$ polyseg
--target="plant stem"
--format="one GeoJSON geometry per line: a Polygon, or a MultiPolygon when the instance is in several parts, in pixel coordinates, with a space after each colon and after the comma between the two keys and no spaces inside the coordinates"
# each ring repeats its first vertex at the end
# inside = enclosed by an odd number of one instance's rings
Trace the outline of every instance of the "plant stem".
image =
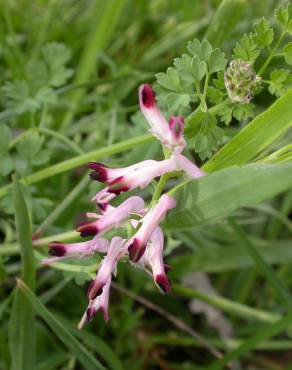
{"type": "Polygon", "coordinates": [[[261,67],[258,72],[258,75],[261,76],[264,72],[271,61],[277,54],[276,51],[280,44],[285,34],[285,33],[283,30],[277,42],[272,50],[271,49],[268,57],[261,67]]]}
{"type": "Polygon", "coordinates": [[[84,154],[84,151],[75,143],[69,139],[64,135],[56,131],[50,129],[48,128],[40,127],[36,130],[43,134],[51,136],[55,138],[69,146],[72,150],[78,154],[84,154]]]}

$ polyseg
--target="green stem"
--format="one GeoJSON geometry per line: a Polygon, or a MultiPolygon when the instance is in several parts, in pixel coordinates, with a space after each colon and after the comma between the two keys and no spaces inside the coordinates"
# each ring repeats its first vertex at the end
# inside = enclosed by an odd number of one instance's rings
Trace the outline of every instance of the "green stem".
{"type": "Polygon", "coordinates": [[[260,69],[259,68],[258,75],[260,76],[262,75],[273,58],[277,55],[276,51],[278,48],[285,34],[285,33],[283,30],[277,42],[272,50],[271,49],[268,57],[260,69]]]}
{"type": "Polygon", "coordinates": [[[72,141],[69,139],[64,135],[56,131],[49,129],[50,128],[39,127],[37,131],[46,135],[48,135],[55,138],[69,146],[72,150],[78,154],[84,154],[84,151],[77,145],[72,141]]]}
{"type": "MultiPolygon", "coordinates": [[[[97,149],[88,153],[77,156],[65,161],[56,164],[51,166],[32,174],[25,177],[20,180],[28,184],[33,184],[41,181],[48,178],[64,172],[68,171],[85,164],[90,161],[96,160],[119,153],[123,152],[140,145],[148,143],[154,139],[152,135],[146,134],[117,143],[112,145],[105,148],[97,149]]],[[[13,185],[9,184],[0,188],[0,198],[7,194],[13,185]]]]}
{"type": "Polygon", "coordinates": [[[34,235],[41,235],[47,227],[51,225],[64,211],[74,200],[88,184],[90,180],[88,176],[86,174],[81,180],[70,192],[58,205],[43,222],[34,233],[34,235]]]}

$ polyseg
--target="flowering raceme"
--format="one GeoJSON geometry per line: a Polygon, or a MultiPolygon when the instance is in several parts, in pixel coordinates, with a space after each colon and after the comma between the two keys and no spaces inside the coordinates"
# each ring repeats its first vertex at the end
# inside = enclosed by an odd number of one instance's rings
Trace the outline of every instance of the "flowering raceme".
{"type": "Polygon", "coordinates": [[[92,198],[98,209],[98,213],[87,213],[87,217],[93,220],[81,224],[77,229],[81,237],[93,236],[91,240],[83,242],[68,244],[54,242],[49,244],[49,252],[52,257],[44,260],[44,264],[52,263],[64,258],[75,257],[83,258],[98,253],[105,253],[104,257],[98,267],[95,279],[91,282],[88,291],[89,304],[79,324],[80,329],[88,322],[92,320],[98,310],[102,311],[105,322],[109,319],[108,308],[110,288],[112,279],[117,273],[117,266],[120,259],[125,256],[133,266],[144,270],[152,276],[155,283],[162,292],[169,293],[172,285],[167,277],[169,266],[164,263],[163,256],[164,236],[160,224],[168,212],[176,206],[176,201],[173,197],[166,194],[161,194],[162,190],[159,182],[149,206],[145,206],[144,200],[139,196],[131,196],[116,207],[109,203],[121,193],[130,191],[136,188],[145,188],[150,182],[156,178],[182,171],[190,178],[195,179],[205,175],[202,171],[186,157],[182,153],[186,145],[183,135],[184,129],[184,118],[171,116],[168,122],[157,106],[154,93],[150,85],[145,84],[139,87],[139,101],[141,111],[151,127],[150,132],[159,139],[165,150],[166,159],[160,161],[154,160],[146,160],[128,167],[112,169],[101,163],[92,162],[87,165],[92,171],[90,175],[91,179],[100,182],[105,183],[105,187],[92,198]],[[115,235],[110,241],[102,236],[112,229],[126,227],[128,231],[127,239],[115,235]]]}

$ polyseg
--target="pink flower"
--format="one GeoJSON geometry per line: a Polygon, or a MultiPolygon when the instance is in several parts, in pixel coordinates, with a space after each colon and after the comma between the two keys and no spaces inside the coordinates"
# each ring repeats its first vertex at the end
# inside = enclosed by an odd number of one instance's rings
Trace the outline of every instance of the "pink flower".
{"type": "Polygon", "coordinates": [[[166,194],[163,194],[155,206],[151,209],[148,212],[141,221],[141,226],[136,233],[130,240],[127,244],[128,249],[130,258],[133,262],[137,262],[143,255],[150,237],[154,230],[159,224],[169,210],[175,207],[176,203],[175,199],[171,197],[166,194]]]}
{"type": "Polygon", "coordinates": [[[198,167],[186,157],[183,155],[179,154],[175,156],[174,157],[177,165],[177,169],[183,170],[190,178],[195,179],[203,176],[206,174],[198,167]]]}
{"type": "Polygon", "coordinates": [[[169,266],[164,264],[163,260],[163,256],[164,236],[161,227],[156,227],[152,233],[150,237],[144,254],[140,260],[137,263],[138,266],[146,269],[146,271],[151,270],[154,280],[158,287],[165,293],[169,293],[171,289],[171,284],[168,279],[165,272],[169,270],[169,266]]]}
{"type": "Polygon", "coordinates": [[[47,264],[52,263],[64,258],[69,257],[83,257],[91,255],[96,252],[106,253],[108,249],[110,244],[108,240],[96,236],[95,238],[89,241],[76,243],[68,243],[52,242],[48,245],[50,249],[49,254],[55,257],[47,259],[42,261],[42,264],[47,264]]]}
{"type": "Polygon", "coordinates": [[[76,231],[80,232],[82,237],[85,237],[91,235],[100,235],[108,231],[114,227],[118,227],[128,218],[131,213],[139,213],[144,207],[144,200],[140,197],[136,196],[132,196],[123,202],[122,204],[115,208],[111,209],[99,218],[93,221],[88,222],[81,224],[76,231]]]}
{"type": "Polygon", "coordinates": [[[90,301],[85,313],[84,314],[79,323],[78,328],[80,330],[83,328],[86,322],[89,323],[94,317],[99,310],[102,312],[104,320],[106,323],[109,319],[108,307],[109,303],[109,296],[111,281],[111,276],[110,276],[107,281],[103,288],[102,294],[101,295],[96,297],[95,299],[90,301]]]}
{"type": "Polygon", "coordinates": [[[111,169],[99,163],[90,163],[88,167],[94,170],[91,174],[92,179],[108,183],[108,192],[118,194],[122,192],[131,190],[137,187],[144,188],[155,178],[160,176],[168,172],[174,171],[176,168],[176,163],[174,159],[167,159],[162,161],[150,160],[146,160],[125,168],[111,169]]]}
{"type": "Polygon", "coordinates": [[[110,246],[106,255],[101,263],[95,279],[91,283],[89,287],[88,292],[89,299],[93,300],[94,299],[102,294],[105,286],[109,279],[111,279],[111,275],[115,273],[118,260],[125,254],[125,250],[122,247],[125,241],[125,240],[119,237],[114,237],[111,241],[110,246]]]}
{"type": "Polygon", "coordinates": [[[139,89],[139,98],[140,108],[144,116],[149,123],[151,127],[150,131],[160,140],[162,144],[176,153],[181,153],[184,148],[186,144],[183,135],[184,125],[184,121],[182,117],[171,117],[168,123],[159,109],[156,104],[155,97],[154,93],[150,85],[146,84],[142,84],[139,89]]]}

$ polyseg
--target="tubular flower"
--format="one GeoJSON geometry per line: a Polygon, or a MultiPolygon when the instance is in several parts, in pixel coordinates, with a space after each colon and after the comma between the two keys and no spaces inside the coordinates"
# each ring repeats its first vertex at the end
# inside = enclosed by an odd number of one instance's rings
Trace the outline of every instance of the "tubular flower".
{"type": "Polygon", "coordinates": [[[144,208],[144,200],[140,197],[136,196],[132,196],[126,200],[119,206],[112,209],[108,212],[99,218],[93,221],[82,223],[77,229],[81,236],[84,237],[97,234],[100,235],[108,231],[114,227],[120,226],[129,216],[133,212],[138,212],[144,208]]]}
{"type": "Polygon", "coordinates": [[[164,236],[160,224],[170,210],[176,206],[176,199],[166,194],[161,195],[165,177],[157,188],[150,207],[145,205],[144,200],[139,196],[131,196],[115,207],[110,203],[114,198],[116,202],[118,195],[122,192],[130,191],[137,188],[143,189],[153,180],[166,174],[178,171],[182,171],[194,180],[206,174],[181,153],[186,145],[183,135],[184,131],[184,121],[182,117],[173,116],[167,121],[157,106],[153,90],[147,83],[139,87],[139,99],[141,111],[151,126],[150,130],[161,142],[164,147],[167,158],[163,160],[147,160],[122,168],[110,168],[103,164],[95,162],[88,163],[88,167],[92,170],[90,174],[91,179],[105,183],[105,187],[91,199],[97,207],[97,212],[86,212],[87,217],[92,220],[81,224],[77,229],[82,237],[94,236],[90,241],[68,244],[56,242],[49,243],[49,254],[53,257],[43,260],[45,265],[66,257],[84,257],[99,253],[106,253],[97,269],[96,276],[89,285],[88,292],[89,303],[77,328],[82,329],[85,324],[91,321],[98,311],[102,312],[105,322],[109,319],[108,307],[109,303],[109,294],[112,280],[116,274],[119,260],[123,257],[128,257],[130,263],[148,272],[152,276],[155,283],[163,293],[169,293],[171,289],[171,284],[166,274],[170,267],[163,261],[164,236]],[[123,226],[130,226],[133,232],[129,236],[127,240],[115,235],[110,241],[100,236],[105,234],[112,229],[123,226]]]}
{"type": "Polygon", "coordinates": [[[163,194],[157,203],[153,208],[149,210],[147,214],[143,217],[141,226],[135,234],[128,243],[128,249],[130,258],[133,262],[137,262],[143,255],[150,237],[154,230],[159,224],[169,210],[175,207],[176,203],[175,199],[165,194],[163,194]]]}
{"type": "Polygon", "coordinates": [[[43,264],[47,264],[52,263],[64,258],[69,257],[84,257],[89,256],[97,252],[103,253],[107,252],[110,244],[109,241],[103,238],[96,236],[94,239],[89,241],[69,244],[57,242],[52,242],[48,245],[50,249],[49,254],[54,257],[47,259],[42,261],[43,264]]]}
{"type": "Polygon", "coordinates": [[[176,153],[181,153],[184,148],[186,144],[183,135],[184,121],[182,117],[171,117],[168,123],[157,106],[154,93],[150,85],[144,83],[139,89],[139,99],[140,107],[141,111],[146,119],[149,123],[151,127],[150,132],[151,130],[152,134],[158,138],[164,146],[170,149],[176,153]]]}
{"type": "Polygon", "coordinates": [[[94,317],[99,310],[102,312],[104,320],[106,323],[109,319],[108,307],[109,301],[109,296],[111,281],[111,277],[109,277],[106,283],[103,288],[102,294],[89,302],[89,304],[85,312],[78,325],[79,330],[83,328],[86,322],[89,323],[94,317]]]}
{"type": "Polygon", "coordinates": [[[133,264],[141,268],[143,268],[147,271],[151,270],[152,275],[155,282],[162,292],[169,293],[171,289],[171,284],[167,278],[166,273],[169,269],[168,265],[164,264],[163,259],[164,236],[161,228],[159,226],[154,229],[151,235],[144,254],[138,262],[133,264]]]}
{"type": "Polygon", "coordinates": [[[125,240],[119,237],[114,237],[111,241],[110,246],[106,255],[101,263],[95,279],[91,283],[88,290],[88,296],[90,300],[94,299],[98,296],[102,294],[104,287],[109,279],[111,279],[111,275],[115,273],[118,259],[122,257],[126,252],[122,249],[123,243],[124,245],[125,240]]]}
{"type": "Polygon", "coordinates": [[[108,184],[108,192],[118,194],[125,191],[129,191],[137,187],[144,188],[155,178],[160,176],[168,172],[173,172],[176,168],[176,164],[174,159],[167,159],[161,161],[147,160],[125,168],[111,169],[99,163],[90,163],[88,167],[94,170],[91,174],[91,178],[108,184]]]}

